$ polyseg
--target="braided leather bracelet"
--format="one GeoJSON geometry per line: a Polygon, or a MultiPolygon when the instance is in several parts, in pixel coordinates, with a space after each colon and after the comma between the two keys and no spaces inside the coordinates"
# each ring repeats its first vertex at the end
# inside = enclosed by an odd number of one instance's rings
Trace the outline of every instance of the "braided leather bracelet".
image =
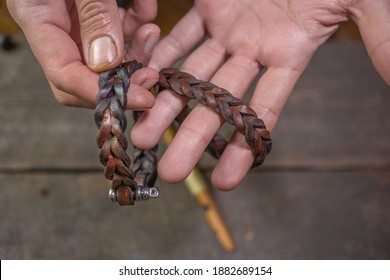
{"type": "MultiPolygon", "coordinates": [[[[132,205],[137,201],[146,200],[151,197],[156,198],[159,194],[159,190],[154,185],[157,175],[157,160],[156,156],[157,146],[149,150],[141,150],[134,146],[134,155],[133,164],[126,151],[128,144],[125,134],[127,123],[125,113],[127,102],[127,93],[130,83],[130,77],[137,70],[143,66],[134,60],[122,64],[116,68],[100,74],[99,85],[99,91],[97,97],[97,105],[95,111],[95,122],[100,131],[96,141],[100,150],[100,161],[105,167],[104,173],[107,180],[111,180],[110,198],[122,205],[132,205]]],[[[194,99],[203,104],[222,116],[225,121],[235,126],[238,131],[244,135],[247,143],[252,149],[254,157],[253,167],[261,165],[272,148],[272,144],[269,132],[266,128],[264,123],[251,108],[243,104],[241,100],[231,95],[228,91],[208,82],[198,80],[191,75],[172,68],[161,69],[158,83],[155,87],[155,95],[166,89],[179,95],[194,99]]],[[[217,133],[208,146],[207,151],[218,159],[228,143],[217,133]]],[[[175,120],[180,124],[191,110],[187,105],[175,120]]],[[[133,116],[136,121],[143,112],[134,111],[133,116]]]]}

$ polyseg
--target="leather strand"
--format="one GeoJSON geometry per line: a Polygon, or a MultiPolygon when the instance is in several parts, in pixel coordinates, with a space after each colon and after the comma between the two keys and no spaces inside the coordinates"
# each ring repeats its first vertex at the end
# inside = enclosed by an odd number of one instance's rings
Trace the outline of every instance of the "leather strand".
{"type": "Polygon", "coordinates": [[[101,74],[99,81],[99,92],[97,96],[97,104],[94,115],[96,124],[99,130],[99,134],[97,138],[97,142],[98,146],[101,150],[100,155],[100,161],[105,167],[105,178],[115,181],[112,183],[118,188],[127,177],[132,179],[136,176],[130,171],[131,161],[126,152],[128,144],[124,133],[127,126],[127,120],[124,112],[127,104],[127,93],[129,86],[129,79],[133,71],[142,67],[136,63],[127,63],[122,66],[101,74]]]}
{"type": "MultiPolygon", "coordinates": [[[[244,135],[247,143],[252,149],[254,157],[253,167],[261,165],[272,148],[272,143],[269,132],[266,127],[263,121],[257,117],[255,111],[248,106],[243,104],[241,100],[233,96],[230,92],[211,83],[198,80],[193,76],[187,73],[171,68],[165,68],[160,71],[159,81],[155,88],[156,94],[162,90],[167,89],[179,95],[194,99],[222,116],[225,121],[236,127],[237,131],[244,135]]],[[[227,143],[221,137],[217,135],[213,139],[208,149],[212,154],[218,158],[222,153],[227,143]]],[[[182,115],[180,118],[183,119],[182,115]]]]}
{"type": "MultiPolygon", "coordinates": [[[[125,112],[127,104],[127,94],[130,84],[130,76],[143,66],[135,60],[122,64],[116,68],[100,74],[99,83],[99,91],[97,95],[97,103],[94,116],[99,132],[97,139],[97,144],[100,150],[99,158],[104,167],[105,178],[111,181],[110,198],[122,205],[132,205],[138,200],[146,200],[152,197],[157,197],[159,193],[158,189],[154,186],[157,176],[157,145],[149,150],[144,150],[134,147],[133,162],[127,153],[128,144],[125,134],[127,123],[125,112]]],[[[235,126],[238,131],[243,134],[247,143],[252,149],[254,157],[253,167],[261,165],[272,148],[270,134],[262,120],[258,118],[255,112],[226,90],[218,87],[212,83],[198,80],[191,75],[172,68],[167,68],[160,71],[159,80],[155,87],[155,95],[166,89],[176,94],[196,100],[200,103],[205,105],[218,114],[228,123],[235,126]]],[[[213,156],[219,159],[228,142],[221,136],[217,134],[213,137],[206,150],[213,156]]],[[[176,122],[180,124],[190,112],[190,108],[186,106],[176,118],[176,122]]],[[[135,121],[141,116],[142,111],[134,111],[133,116],[135,121]]]]}

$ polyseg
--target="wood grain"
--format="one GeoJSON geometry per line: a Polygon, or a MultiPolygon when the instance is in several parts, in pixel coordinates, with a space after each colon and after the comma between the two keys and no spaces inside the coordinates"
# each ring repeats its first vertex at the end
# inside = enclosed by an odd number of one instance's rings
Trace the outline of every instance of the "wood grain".
{"type": "MultiPolygon", "coordinates": [[[[316,55],[290,98],[273,134],[274,149],[262,167],[249,173],[242,184],[231,193],[213,191],[237,243],[237,249],[229,254],[222,249],[203,219],[203,212],[183,184],[170,185],[157,181],[161,194],[156,201],[141,203],[134,208],[121,208],[107,200],[107,187],[98,158],[95,140],[97,134],[92,110],[64,107],[56,103],[41,71],[22,38],[18,38],[21,47],[14,53],[0,52],[0,158],[0,221],[0,258],[5,259],[257,259],[390,259],[390,253],[390,161],[390,101],[389,88],[374,70],[363,47],[359,44],[331,43],[324,45],[316,55]]],[[[204,157],[200,166],[209,172],[212,167],[212,161],[204,157]]]]}

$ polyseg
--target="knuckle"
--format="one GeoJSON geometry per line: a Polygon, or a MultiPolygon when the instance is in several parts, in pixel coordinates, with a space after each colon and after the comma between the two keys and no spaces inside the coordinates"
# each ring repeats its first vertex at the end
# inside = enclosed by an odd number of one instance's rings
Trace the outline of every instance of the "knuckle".
{"type": "Polygon", "coordinates": [[[190,143],[190,146],[198,146],[207,147],[207,146],[211,139],[210,139],[197,129],[183,123],[180,127],[180,132],[183,137],[190,143]]]}
{"type": "Polygon", "coordinates": [[[51,88],[53,94],[56,101],[62,105],[67,106],[75,106],[74,97],[68,93],[61,82],[57,79],[56,78],[52,79],[48,78],[49,84],[51,88]]]}
{"type": "MultiPolygon", "coordinates": [[[[162,108],[164,108],[164,112],[173,112],[177,114],[182,110],[185,105],[187,101],[185,97],[180,96],[176,95],[172,95],[172,93],[168,91],[164,91],[160,93],[159,93],[157,97],[158,101],[161,105],[162,108]]],[[[170,116],[170,118],[173,122],[173,120],[175,116],[170,116]]]]}
{"type": "Polygon", "coordinates": [[[74,106],[73,102],[71,102],[71,101],[66,94],[58,92],[57,90],[52,90],[53,92],[53,94],[57,102],[64,106],[74,106]]]}
{"type": "Polygon", "coordinates": [[[157,4],[156,0],[140,0],[136,1],[133,1],[133,7],[136,13],[136,16],[140,23],[144,23],[152,21],[156,18],[157,14],[157,4]]]}
{"type": "Polygon", "coordinates": [[[176,52],[182,53],[186,50],[185,49],[181,41],[181,40],[174,35],[172,34],[170,34],[162,40],[166,41],[164,43],[168,46],[169,46],[176,52]]]}
{"type": "Polygon", "coordinates": [[[263,120],[267,127],[267,130],[272,131],[279,117],[281,111],[277,111],[269,106],[259,103],[252,103],[254,104],[250,104],[251,108],[255,111],[258,117],[259,118],[263,120]]]}
{"type": "Polygon", "coordinates": [[[91,31],[103,29],[106,27],[111,25],[111,20],[110,13],[107,6],[105,1],[95,1],[90,0],[81,2],[78,8],[79,10],[79,18],[81,27],[85,30],[91,31]]]}
{"type": "Polygon", "coordinates": [[[13,18],[24,31],[25,26],[29,26],[46,20],[49,18],[49,14],[45,12],[42,8],[42,4],[38,3],[35,3],[35,1],[24,1],[21,4],[22,1],[11,0],[7,0],[6,5],[7,3],[7,8],[10,14],[13,18]]]}

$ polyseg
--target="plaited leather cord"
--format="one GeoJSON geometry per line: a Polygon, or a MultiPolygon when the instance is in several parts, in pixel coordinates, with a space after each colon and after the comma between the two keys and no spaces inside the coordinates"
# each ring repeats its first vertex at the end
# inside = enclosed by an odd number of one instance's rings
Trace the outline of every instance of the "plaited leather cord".
{"type": "MultiPolygon", "coordinates": [[[[137,70],[143,66],[135,61],[127,62],[112,70],[100,74],[99,85],[99,91],[97,97],[97,105],[95,111],[95,121],[99,131],[97,142],[100,151],[100,161],[105,167],[104,173],[106,178],[111,181],[110,198],[122,205],[133,205],[135,201],[148,199],[159,195],[159,190],[154,185],[157,175],[157,160],[156,156],[157,146],[149,150],[144,150],[134,147],[134,160],[133,165],[126,151],[128,145],[125,134],[127,123],[125,112],[127,103],[127,93],[130,83],[130,76],[137,70]]],[[[222,116],[225,121],[235,126],[237,130],[245,136],[245,140],[252,149],[255,160],[252,167],[261,165],[272,148],[272,144],[269,132],[266,128],[264,123],[251,108],[243,104],[241,100],[233,96],[226,90],[218,87],[211,83],[198,80],[191,75],[172,68],[161,69],[159,80],[155,87],[155,95],[165,89],[180,95],[194,99],[203,104],[222,116]]],[[[216,134],[206,149],[212,156],[219,158],[227,144],[226,140],[216,134]]],[[[186,106],[175,120],[180,124],[190,112],[190,108],[186,106]]],[[[142,111],[133,111],[135,122],[140,116],[142,111]]]]}
{"type": "MultiPolygon", "coordinates": [[[[112,70],[100,74],[99,85],[99,91],[97,97],[97,105],[95,111],[95,121],[99,131],[97,142],[100,151],[100,161],[105,167],[104,173],[107,180],[111,180],[110,198],[122,205],[133,205],[136,200],[145,200],[150,197],[158,197],[158,189],[153,186],[157,173],[156,167],[157,161],[155,154],[156,148],[151,150],[142,150],[135,148],[135,159],[133,167],[131,160],[126,152],[128,145],[125,134],[127,123],[125,112],[127,103],[127,92],[130,85],[130,78],[134,71],[135,71],[143,66],[135,61],[127,62],[112,70]],[[137,172],[138,180],[135,176],[137,172]]],[[[136,120],[141,113],[134,113],[136,120]]]]}
{"type": "MultiPolygon", "coordinates": [[[[179,95],[188,97],[196,100],[200,103],[207,106],[215,112],[221,115],[226,122],[235,126],[238,131],[245,136],[246,143],[252,148],[254,158],[253,167],[261,165],[272,148],[272,144],[270,134],[262,120],[258,118],[254,110],[243,104],[241,100],[235,97],[225,89],[218,87],[212,83],[199,80],[187,73],[171,68],[165,68],[160,71],[159,81],[156,87],[156,94],[164,89],[168,89],[173,92],[179,95]]],[[[209,145],[209,149],[213,150],[212,154],[219,157],[226,145],[221,143],[225,142],[218,136],[213,138],[212,144],[214,148],[209,145]]]]}

